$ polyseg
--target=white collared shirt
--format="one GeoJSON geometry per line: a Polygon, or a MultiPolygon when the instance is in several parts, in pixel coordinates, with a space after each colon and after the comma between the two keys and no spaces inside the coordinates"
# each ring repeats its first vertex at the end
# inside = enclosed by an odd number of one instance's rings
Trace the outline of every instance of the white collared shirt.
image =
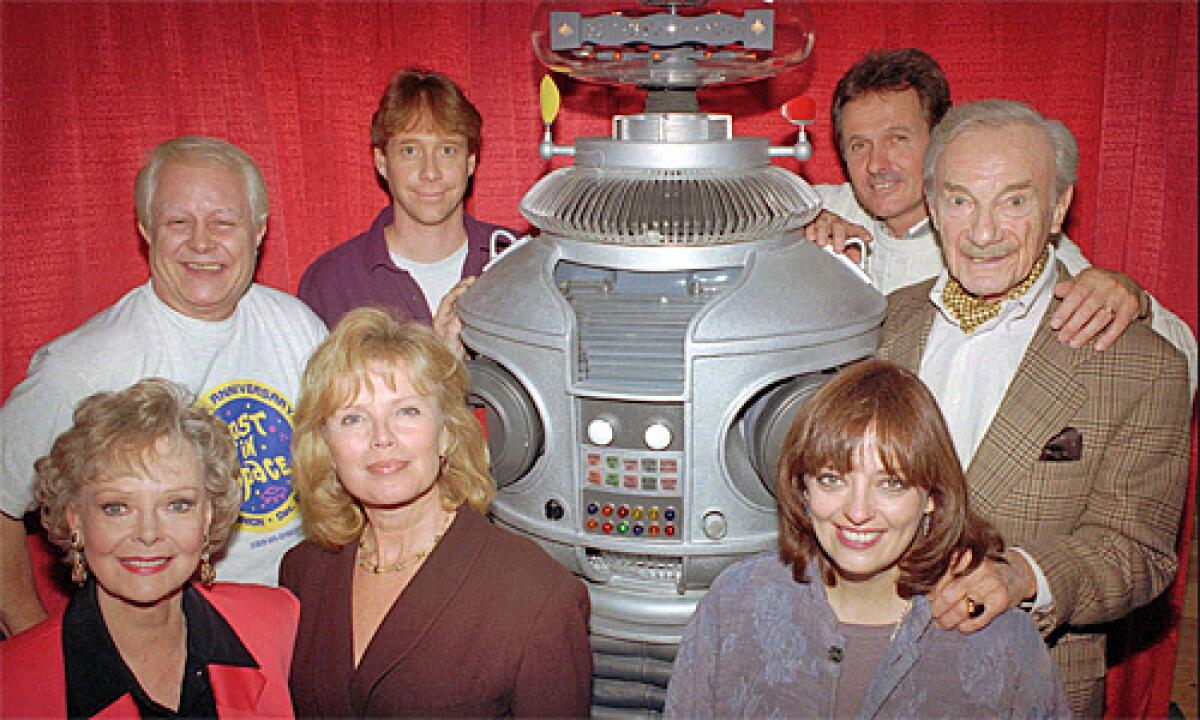
{"type": "Polygon", "coordinates": [[[983,436],[989,426],[1050,303],[1056,278],[1054,249],[1050,247],[1045,270],[1031,288],[1020,298],[1003,301],[999,314],[969,334],[962,331],[957,321],[942,302],[941,295],[949,276],[943,269],[930,292],[930,300],[938,309],[922,357],[918,374],[934,395],[945,418],[963,467],[968,467],[983,436]]]}
{"type": "MultiPolygon", "coordinates": [[[[1045,269],[1033,286],[1020,298],[1004,301],[997,316],[982,324],[971,333],[964,333],[941,299],[942,291],[948,281],[948,273],[943,269],[930,292],[930,299],[937,309],[917,374],[933,393],[945,418],[963,469],[968,468],[983,437],[992,422],[1036,331],[1049,307],[1057,277],[1055,248],[1050,244],[1045,269]]],[[[1031,556],[1020,548],[1012,547],[1026,558],[1035,574],[1038,589],[1031,608],[1036,612],[1047,610],[1052,602],[1050,587],[1041,569],[1031,556]]]]}
{"type": "Polygon", "coordinates": [[[868,245],[865,263],[865,268],[876,288],[885,295],[896,289],[923,281],[935,275],[942,266],[942,253],[927,216],[899,237],[895,236],[884,223],[868,215],[858,204],[850,183],[840,185],[818,185],[813,187],[822,200],[823,208],[849,221],[861,225],[872,233],[874,241],[868,245]]]}

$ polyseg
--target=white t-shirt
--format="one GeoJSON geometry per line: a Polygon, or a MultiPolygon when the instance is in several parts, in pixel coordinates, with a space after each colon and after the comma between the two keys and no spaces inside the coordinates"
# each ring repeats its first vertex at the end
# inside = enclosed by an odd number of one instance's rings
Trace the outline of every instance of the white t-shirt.
{"type": "Polygon", "coordinates": [[[15,518],[34,508],[34,461],[48,452],[56,436],[70,427],[76,403],[95,392],[121,390],[145,377],[157,376],[180,382],[196,395],[197,404],[210,410],[228,424],[235,439],[242,468],[243,509],[225,554],[215,564],[219,579],[273,585],[277,583],[278,562],[284,552],[301,539],[301,525],[291,482],[291,452],[292,416],[304,363],[326,333],[324,325],[304,304],[290,295],[256,284],[251,286],[230,318],[216,323],[187,317],[164,305],[148,283],[136,288],[74,330],[41,347],[32,358],[25,381],[16,386],[0,412],[0,510],[15,518]]]}
{"type": "Polygon", "coordinates": [[[428,305],[431,316],[436,316],[438,307],[445,295],[461,280],[463,267],[467,256],[467,242],[464,242],[454,253],[439,261],[424,263],[411,260],[395,252],[389,252],[390,256],[397,267],[409,273],[420,287],[428,305]]]}

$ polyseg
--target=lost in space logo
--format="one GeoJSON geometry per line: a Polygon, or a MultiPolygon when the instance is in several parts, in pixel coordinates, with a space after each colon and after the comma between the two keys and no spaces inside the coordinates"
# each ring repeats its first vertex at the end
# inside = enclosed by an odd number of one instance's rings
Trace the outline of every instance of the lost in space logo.
{"type": "Polygon", "coordinates": [[[292,474],[290,444],[292,432],[291,420],[293,411],[291,403],[274,389],[252,381],[232,381],[206,392],[198,403],[227,424],[235,442],[241,467],[242,505],[237,527],[250,532],[271,532],[284,527],[297,511],[291,480],[292,474]]]}

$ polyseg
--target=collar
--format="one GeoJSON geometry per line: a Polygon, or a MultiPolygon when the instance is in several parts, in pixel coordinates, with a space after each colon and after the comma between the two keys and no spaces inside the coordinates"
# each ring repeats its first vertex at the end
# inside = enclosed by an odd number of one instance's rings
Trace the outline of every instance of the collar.
{"type": "MultiPolygon", "coordinates": [[[[913,225],[899,237],[893,234],[885,221],[877,219],[875,219],[876,231],[877,229],[876,237],[877,241],[881,236],[885,240],[903,240],[912,238],[929,232],[931,228],[930,219],[928,215],[913,225]]],[[[871,248],[870,243],[867,248],[871,248]]]]}
{"type": "Polygon", "coordinates": [[[919,221],[907,230],[904,234],[904,238],[911,238],[924,233],[930,229],[930,219],[928,215],[926,217],[919,221]]]}
{"type": "Polygon", "coordinates": [[[186,315],[173,308],[163,301],[154,288],[155,279],[151,277],[146,283],[144,287],[150,303],[157,307],[160,313],[175,325],[194,335],[204,338],[223,338],[235,327],[236,319],[241,308],[241,301],[254,290],[254,282],[250,284],[229,317],[221,320],[206,320],[186,315]]]}
{"type": "MultiPolygon", "coordinates": [[[[175,715],[150,699],[120,655],[100,611],[95,580],[90,578],[85,586],[72,596],[64,613],[62,635],[68,717],[93,717],[129,694],[143,715],[175,715]]],[[[257,668],[257,664],[230,626],[201,594],[188,583],[182,591],[182,604],[187,630],[187,657],[178,715],[213,716],[217,711],[207,671],[207,665],[224,665],[257,668]]]]}
{"type": "MultiPolygon", "coordinates": [[[[363,257],[367,270],[381,267],[396,272],[405,272],[393,262],[387,243],[385,229],[394,222],[394,205],[390,203],[381,210],[366,233],[368,239],[363,257]]],[[[463,221],[467,234],[467,252],[468,260],[482,252],[485,259],[488,255],[492,228],[476,219],[463,208],[463,221]]]]}

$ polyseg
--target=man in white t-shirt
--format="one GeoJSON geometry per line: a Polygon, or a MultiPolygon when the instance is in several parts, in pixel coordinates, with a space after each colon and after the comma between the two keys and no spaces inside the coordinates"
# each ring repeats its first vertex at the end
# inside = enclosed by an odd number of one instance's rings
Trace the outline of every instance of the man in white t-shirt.
{"type": "Polygon", "coordinates": [[[37,597],[22,517],[33,508],[34,461],[47,452],[56,436],[70,426],[75,404],[95,392],[122,389],[144,377],[157,376],[181,382],[197,395],[196,401],[226,422],[238,445],[244,495],[241,515],[227,552],[215,564],[219,579],[274,584],[282,552],[302,538],[291,482],[291,418],[305,361],[326,333],[323,324],[304,304],[290,295],[253,283],[258,250],[266,230],[268,203],[262,176],[252,159],[235,146],[209,137],[185,136],[163,143],[153,150],[134,182],[139,229],[148,246],[150,279],[76,329],[37,350],[26,375],[0,410],[0,623],[5,634],[12,635],[46,617],[37,597]]]}
{"type": "MultiPolygon", "coordinates": [[[[867,241],[866,270],[883,294],[936,276],[943,268],[942,252],[928,218],[921,173],[931,131],[951,107],[949,84],[935,60],[921,50],[907,48],[871,52],[852,66],[839,80],[832,103],[832,122],[839,154],[849,183],[815,186],[825,209],[805,230],[809,239],[844,251],[846,238],[854,235],[867,241]]],[[[1197,363],[1196,341],[1187,325],[1126,275],[1094,268],[1065,233],[1056,234],[1055,252],[1073,276],[1059,282],[1053,293],[1063,300],[1050,321],[1062,341],[1076,349],[1095,339],[1096,351],[1109,347],[1135,319],[1146,322],[1187,357],[1193,395],[1196,387],[1197,363]]]]}

